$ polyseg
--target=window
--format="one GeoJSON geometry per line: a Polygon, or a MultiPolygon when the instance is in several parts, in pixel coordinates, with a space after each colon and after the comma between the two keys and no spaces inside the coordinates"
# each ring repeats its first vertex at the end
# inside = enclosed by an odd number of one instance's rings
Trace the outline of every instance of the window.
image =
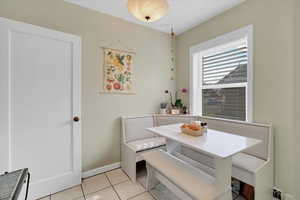
{"type": "Polygon", "coordinates": [[[252,121],[252,37],[252,26],[250,26],[198,45],[191,48],[190,52],[191,58],[191,72],[190,77],[191,83],[190,87],[191,91],[190,103],[192,114],[199,114],[203,116],[235,120],[244,121],[252,121]]]}

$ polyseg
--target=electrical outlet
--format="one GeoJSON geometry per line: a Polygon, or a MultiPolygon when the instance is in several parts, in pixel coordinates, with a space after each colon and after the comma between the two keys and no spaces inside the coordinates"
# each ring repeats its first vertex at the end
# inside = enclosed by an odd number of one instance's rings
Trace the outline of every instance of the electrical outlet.
{"type": "Polygon", "coordinates": [[[273,199],[276,200],[283,200],[283,192],[277,188],[273,188],[273,199]]]}

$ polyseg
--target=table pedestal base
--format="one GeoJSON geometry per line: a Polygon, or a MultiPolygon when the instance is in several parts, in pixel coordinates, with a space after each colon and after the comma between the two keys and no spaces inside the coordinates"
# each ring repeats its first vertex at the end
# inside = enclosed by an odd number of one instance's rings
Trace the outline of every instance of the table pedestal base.
{"type": "Polygon", "coordinates": [[[220,200],[232,200],[231,183],[232,162],[232,158],[230,157],[228,158],[223,159],[221,158],[216,158],[214,159],[215,167],[215,175],[217,188],[217,192],[220,193],[225,193],[224,197],[221,197],[220,200]]]}
{"type": "MultiPolygon", "coordinates": [[[[232,162],[232,158],[231,157],[223,159],[224,158],[214,158],[215,170],[214,169],[215,173],[214,172],[217,188],[217,193],[222,194],[217,200],[232,200],[231,181],[232,162]]],[[[181,144],[173,140],[168,139],[166,140],[167,152],[171,154],[176,155],[176,152],[179,153],[181,152],[181,144]]]]}

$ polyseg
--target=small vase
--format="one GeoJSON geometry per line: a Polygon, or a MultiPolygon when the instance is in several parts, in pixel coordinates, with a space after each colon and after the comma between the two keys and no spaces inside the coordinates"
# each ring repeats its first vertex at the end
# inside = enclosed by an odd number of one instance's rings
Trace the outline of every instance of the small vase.
{"type": "Polygon", "coordinates": [[[167,114],[167,109],[165,108],[163,109],[162,107],[160,110],[160,114],[165,114],[163,115],[167,114]]]}
{"type": "Polygon", "coordinates": [[[177,115],[180,114],[180,109],[174,108],[171,109],[171,114],[177,115]]]}
{"type": "Polygon", "coordinates": [[[183,106],[182,111],[183,114],[188,114],[188,111],[186,106],[183,106]]]}

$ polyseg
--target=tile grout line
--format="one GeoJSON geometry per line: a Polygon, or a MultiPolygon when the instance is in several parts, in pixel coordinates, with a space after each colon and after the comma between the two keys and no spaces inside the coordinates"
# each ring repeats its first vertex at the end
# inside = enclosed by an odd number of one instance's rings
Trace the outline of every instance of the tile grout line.
{"type": "Polygon", "coordinates": [[[125,174],[128,179],[130,180],[130,177],[126,174],[128,173],[124,173],[126,172],[121,168],[117,168],[121,170],[123,174],[125,174]]]}
{"type": "MultiPolygon", "coordinates": [[[[90,194],[96,193],[98,192],[109,188],[112,187],[112,188],[117,195],[119,199],[120,200],[122,200],[115,188],[114,186],[117,185],[127,182],[132,182],[126,173],[120,168],[117,169],[121,169],[124,174],[125,174],[128,179],[115,184],[112,184],[107,174],[106,174],[107,172],[105,172],[95,175],[96,176],[103,174],[107,179],[110,185],[108,186],[93,192],[85,194],[85,192],[83,186],[83,180],[91,178],[91,177],[83,179],[80,185],[83,196],[82,197],[86,200],[86,196],[90,194]]],[[[62,192],[69,189],[76,187],[77,186],[73,186],[73,187],[68,188],[64,190],[57,192],[58,193],[62,192]]],[[[130,199],[134,198],[135,197],[144,193],[146,192],[143,192],[139,194],[129,198],[130,199]]],[[[53,194],[49,194],[49,199],[51,200],[53,194]]],[[[109,172],[112,171],[116,170],[115,168],[114,170],[107,171],[109,172]]],[[[142,186],[143,187],[141,183],[137,182],[142,186]]],[[[93,175],[92,177],[94,177],[93,175]]]]}
{"type": "MultiPolygon", "coordinates": [[[[144,187],[146,191],[144,193],[148,193],[154,200],[159,200],[154,196],[150,190],[148,192],[145,185],[145,187],[143,185],[142,182],[139,181],[136,181],[139,182],[142,185],[142,187],[144,187]]],[[[146,178],[147,178],[147,174],[146,174],[146,178]]],[[[147,181],[147,180],[146,181],[147,181]]],[[[142,194],[143,194],[143,193],[142,194]]]]}
{"type": "MultiPolygon", "coordinates": [[[[142,185],[142,187],[144,187],[146,191],[144,193],[148,193],[154,200],[158,200],[151,192],[150,190],[149,191],[146,190],[146,187],[143,186],[143,184],[141,182],[138,181],[142,185]]],[[[142,193],[143,194],[143,193],[142,193]]]]}
{"type": "MultiPolygon", "coordinates": [[[[154,200],[159,200],[151,193],[150,189],[149,191],[146,190],[146,186],[145,188],[146,192],[145,193],[147,192],[154,200]]],[[[140,181],[140,184],[144,187],[142,183],[140,181]]]]}
{"type": "MultiPolygon", "coordinates": [[[[128,175],[121,169],[123,168],[116,168],[118,169],[113,169],[115,170],[119,169],[125,174],[128,179],[129,180],[125,180],[120,182],[116,184],[112,184],[107,174],[108,172],[112,171],[114,170],[111,170],[107,172],[104,172],[104,173],[111,185],[113,189],[117,195],[120,200],[122,200],[115,188],[115,186],[126,182],[132,182],[132,181],[128,175]]],[[[145,193],[147,193],[146,189],[144,192],[138,194],[131,197],[125,200],[129,200],[141,195],[145,193]]],[[[138,181],[135,182],[138,183],[141,187],[145,189],[145,187],[138,181]]],[[[150,195],[153,197],[153,196],[151,193],[150,195]]],[[[154,198],[155,200],[157,199],[155,198],[154,198]]]]}
{"type": "MultiPolygon", "coordinates": [[[[140,182],[136,181],[136,183],[138,183],[141,187],[145,189],[145,191],[135,195],[127,199],[128,200],[132,199],[138,196],[147,192],[146,190],[140,182]]],[[[130,181],[132,182],[131,179],[130,181]]]]}
{"type": "MultiPolygon", "coordinates": [[[[85,193],[83,189],[82,182],[80,185],[83,196],[85,200],[86,200],[86,198],[85,193]]],[[[51,200],[51,199],[50,198],[50,200],[51,200]]]]}
{"type": "Polygon", "coordinates": [[[121,198],[114,187],[114,186],[109,179],[108,175],[105,173],[104,173],[110,184],[113,190],[116,194],[119,200],[121,200],[121,198]]]}
{"type": "Polygon", "coordinates": [[[152,193],[151,191],[147,192],[151,195],[154,200],[158,200],[152,193]]]}
{"type": "Polygon", "coordinates": [[[128,200],[130,200],[143,194],[147,193],[147,191],[140,193],[127,199],[128,200]]]}
{"type": "Polygon", "coordinates": [[[127,180],[125,180],[115,184],[112,184],[112,186],[121,184],[132,180],[129,179],[127,180]]]}
{"type": "MultiPolygon", "coordinates": [[[[113,187],[113,185],[110,181],[107,175],[106,176],[106,172],[102,172],[104,173],[100,173],[96,175],[92,176],[91,177],[82,179],[83,180],[85,180],[96,176],[103,175],[106,177],[110,185],[103,188],[90,193],[87,193],[85,196],[85,193],[83,187],[82,188],[84,196],[84,197],[87,195],[93,194],[98,192],[102,191],[111,187],[113,187]]],[[[128,181],[128,180],[124,181],[123,181],[119,183],[118,184],[128,181]]],[[[80,185],[83,186],[83,184],[80,185]]],[[[114,170],[109,170],[112,171],[114,170]]]]}
{"type": "MultiPolygon", "coordinates": [[[[110,185],[108,186],[107,186],[103,188],[90,193],[88,193],[85,195],[88,195],[96,193],[109,188],[113,186],[110,185]]],[[[82,190],[84,191],[84,189],[82,190]]],[[[84,192],[83,193],[85,194],[84,192]]]]}
{"type": "MultiPolygon", "coordinates": [[[[110,171],[101,172],[103,173],[98,173],[94,175],[84,178],[82,178],[83,180],[91,178],[102,174],[105,174],[112,171],[119,169],[121,169],[121,167],[117,167],[119,168],[108,170],[110,171]]],[[[123,170],[122,169],[122,171],[123,171],[123,170]]],[[[127,174],[126,175],[127,177],[127,174]]]]}
{"type": "MultiPolygon", "coordinates": [[[[100,191],[107,189],[111,187],[112,187],[114,191],[117,195],[120,200],[121,200],[120,196],[119,195],[116,190],[115,191],[114,185],[118,185],[124,183],[128,181],[131,181],[128,175],[125,173],[124,172],[121,168],[117,168],[115,169],[109,170],[109,171],[97,174],[87,178],[83,178],[82,180],[84,180],[100,175],[105,175],[105,176],[110,184],[110,185],[106,187],[93,192],[87,194],[87,195],[99,192],[100,191]],[[112,184],[107,174],[107,173],[112,171],[116,170],[119,169],[125,174],[128,179],[129,180],[125,180],[115,184],[112,184]]],[[[82,188],[84,196],[85,197],[84,189],[82,188]]]]}
{"type": "MultiPolygon", "coordinates": [[[[143,187],[145,188],[146,191],[144,193],[148,193],[154,200],[159,200],[150,192],[152,191],[147,191],[146,186],[144,187],[145,186],[141,183],[143,182],[138,181],[142,186],[143,187]]],[[[147,178],[147,175],[146,176],[147,178]]],[[[147,180],[146,179],[146,181],[147,181],[147,180]]],[[[143,194],[143,193],[142,193],[142,194],[143,194]]]]}

